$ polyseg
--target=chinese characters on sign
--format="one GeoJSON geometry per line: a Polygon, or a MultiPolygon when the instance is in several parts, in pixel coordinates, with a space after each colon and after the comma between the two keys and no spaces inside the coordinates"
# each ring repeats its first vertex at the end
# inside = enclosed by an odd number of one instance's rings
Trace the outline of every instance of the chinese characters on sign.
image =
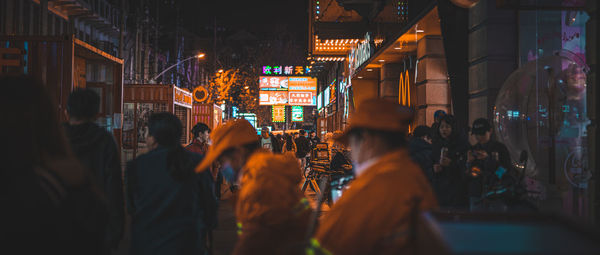
{"type": "Polygon", "coordinates": [[[287,105],[288,103],[288,92],[286,91],[265,91],[261,90],[260,92],[259,90],[259,105],[287,105]]]}
{"type": "Polygon", "coordinates": [[[291,119],[291,121],[296,122],[302,122],[303,120],[303,107],[301,106],[292,106],[291,119]]]}
{"type": "Polygon", "coordinates": [[[192,93],[174,86],[174,91],[173,98],[174,104],[189,108],[192,108],[192,93]]]}
{"type": "MultiPolygon", "coordinates": [[[[259,76],[259,85],[260,89],[259,94],[259,105],[291,105],[314,106],[316,105],[316,101],[317,79],[312,77],[302,76],[259,76]]],[[[272,71],[275,69],[268,69],[272,71]]]]}
{"type": "Polygon", "coordinates": [[[306,75],[311,74],[312,68],[311,66],[263,66],[262,69],[262,74],[265,75],[286,75],[290,76],[295,75],[306,75]]]}
{"type": "Polygon", "coordinates": [[[298,92],[294,91],[290,91],[289,94],[289,105],[302,105],[311,106],[316,104],[315,96],[313,92],[307,91],[298,92]]]}
{"type": "Polygon", "coordinates": [[[315,91],[316,93],[317,84],[317,80],[316,78],[306,77],[289,77],[289,80],[288,85],[290,91],[315,91]]]}
{"type": "Polygon", "coordinates": [[[273,105],[272,110],[272,121],[275,122],[285,122],[285,105],[273,105]]]}
{"type": "Polygon", "coordinates": [[[260,76],[259,79],[259,88],[262,90],[288,90],[288,77],[274,76],[268,77],[270,76],[260,76]]]}

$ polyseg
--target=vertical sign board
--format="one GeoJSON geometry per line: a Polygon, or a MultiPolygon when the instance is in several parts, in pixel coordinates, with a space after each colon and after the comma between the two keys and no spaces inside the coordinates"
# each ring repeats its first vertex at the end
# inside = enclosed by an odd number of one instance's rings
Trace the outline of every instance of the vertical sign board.
{"type": "Polygon", "coordinates": [[[303,116],[303,107],[301,106],[292,106],[292,110],[291,119],[292,122],[300,122],[304,121],[303,116]]]}
{"type": "Polygon", "coordinates": [[[323,97],[324,102],[323,106],[328,106],[330,103],[330,98],[331,94],[330,87],[326,87],[326,88],[323,93],[324,99],[323,97]]]}
{"type": "Polygon", "coordinates": [[[275,122],[285,122],[285,105],[273,105],[272,108],[272,121],[275,122]]]}
{"type": "Polygon", "coordinates": [[[317,110],[320,110],[323,106],[323,94],[322,92],[318,94],[317,99],[317,110]]]}

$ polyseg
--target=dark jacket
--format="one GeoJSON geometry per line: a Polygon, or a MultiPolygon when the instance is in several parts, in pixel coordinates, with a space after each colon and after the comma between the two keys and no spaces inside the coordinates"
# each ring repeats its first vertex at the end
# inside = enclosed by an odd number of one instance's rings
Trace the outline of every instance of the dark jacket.
{"type": "Polygon", "coordinates": [[[185,147],[186,149],[190,151],[198,154],[202,156],[205,156],[208,150],[208,144],[201,142],[197,139],[193,139],[193,141],[185,147]]]}
{"type": "Polygon", "coordinates": [[[272,152],[275,153],[281,153],[282,151],[283,143],[273,135],[271,134],[270,133],[270,137],[272,144],[273,147],[272,152]]]}
{"type": "MultiPolygon", "coordinates": [[[[182,181],[173,178],[167,167],[167,157],[169,149],[160,147],[147,153],[128,163],[126,176],[128,208],[132,218],[131,237],[131,254],[202,254],[205,250],[205,233],[208,228],[213,228],[216,224],[216,200],[213,190],[213,180],[209,171],[205,171],[199,174],[194,174],[192,178],[182,181]]],[[[182,150],[187,160],[193,161],[190,165],[195,165],[201,161],[202,157],[194,153],[182,150]]]]}
{"type": "Polygon", "coordinates": [[[124,223],[124,200],[122,180],[122,172],[118,148],[112,134],[94,123],[90,122],[78,125],[64,124],[67,137],[74,153],[84,167],[86,167],[92,172],[94,184],[101,189],[106,196],[108,201],[110,217],[105,241],[108,248],[116,248],[123,235],[124,223]]]}
{"type": "Polygon", "coordinates": [[[467,139],[462,135],[457,135],[446,139],[440,138],[432,144],[432,164],[439,164],[441,148],[444,147],[448,148],[448,156],[452,161],[450,165],[444,168],[441,172],[433,174],[433,187],[436,193],[440,207],[467,207],[467,190],[465,178],[466,165],[466,154],[469,147],[467,139]]]}
{"type": "Polygon", "coordinates": [[[106,202],[100,190],[92,183],[87,172],[76,159],[53,159],[31,169],[26,162],[19,167],[9,167],[12,173],[2,173],[0,199],[2,206],[0,213],[0,243],[3,254],[55,254],[74,255],[78,254],[101,255],[109,254],[106,248],[105,237],[108,214],[106,202]]]}
{"type": "Polygon", "coordinates": [[[311,149],[315,147],[319,142],[320,144],[320,138],[316,136],[314,137],[309,138],[310,143],[311,147],[311,149]]]}
{"type": "Polygon", "coordinates": [[[482,170],[482,174],[478,178],[469,178],[468,191],[470,197],[480,197],[482,194],[484,183],[485,186],[492,185],[499,181],[506,182],[514,181],[509,178],[501,178],[502,180],[498,179],[495,174],[496,170],[501,166],[508,172],[504,175],[507,177],[513,173],[511,160],[509,152],[505,145],[495,140],[491,140],[485,144],[477,144],[470,148],[473,150],[484,150],[489,156],[483,160],[476,160],[467,165],[470,167],[476,165],[482,170]],[[498,155],[498,162],[494,156],[496,152],[498,155]]]}
{"type": "Polygon", "coordinates": [[[420,166],[430,183],[433,181],[433,172],[432,149],[432,145],[421,138],[412,137],[409,142],[409,150],[412,160],[416,162],[420,166]]]}
{"type": "Polygon", "coordinates": [[[304,136],[299,136],[295,141],[297,147],[296,156],[297,158],[301,158],[306,157],[306,156],[311,150],[310,141],[304,136]]]}
{"type": "Polygon", "coordinates": [[[348,174],[352,174],[351,170],[350,168],[348,173],[348,169],[344,169],[344,165],[352,165],[349,154],[349,151],[345,151],[336,149],[333,149],[332,152],[333,155],[330,164],[330,169],[333,171],[345,171],[347,175],[348,174]]]}

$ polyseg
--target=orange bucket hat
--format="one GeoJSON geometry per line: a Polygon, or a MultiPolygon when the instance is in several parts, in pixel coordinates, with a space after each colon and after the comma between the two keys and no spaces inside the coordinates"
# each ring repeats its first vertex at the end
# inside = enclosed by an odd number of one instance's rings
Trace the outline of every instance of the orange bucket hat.
{"type": "Polygon", "coordinates": [[[212,145],[208,149],[206,156],[195,169],[196,172],[201,172],[209,168],[215,160],[217,160],[221,155],[224,152],[228,149],[233,148],[237,146],[241,146],[258,141],[258,136],[256,131],[252,125],[245,119],[237,119],[230,121],[214,130],[211,134],[212,145]]]}
{"type": "Polygon", "coordinates": [[[409,108],[401,105],[395,102],[383,99],[370,99],[361,103],[352,116],[349,125],[342,134],[334,136],[334,139],[342,143],[347,144],[350,132],[357,128],[362,128],[372,130],[394,132],[408,133],[408,128],[414,117],[413,111],[409,108]]]}

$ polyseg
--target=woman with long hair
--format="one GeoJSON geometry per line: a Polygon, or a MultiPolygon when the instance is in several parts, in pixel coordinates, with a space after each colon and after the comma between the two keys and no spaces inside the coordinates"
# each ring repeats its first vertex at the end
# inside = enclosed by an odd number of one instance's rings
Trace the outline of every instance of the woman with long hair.
{"type": "Polygon", "coordinates": [[[60,110],[40,83],[27,76],[14,76],[12,77],[0,77],[0,84],[4,90],[0,94],[0,114],[5,120],[0,138],[5,148],[1,154],[2,167],[0,171],[0,203],[2,207],[0,214],[0,245],[4,251],[14,250],[24,254],[44,253],[55,254],[101,254],[108,214],[102,194],[92,183],[89,172],[81,166],[74,157],[68,144],[58,118],[60,110]]]}
{"type": "Polygon", "coordinates": [[[289,153],[295,156],[295,154],[297,150],[297,148],[292,135],[288,134],[286,134],[285,137],[285,141],[284,143],[282,152],[285,154],[285,153],[289,153]]]}
{"type": "Polygon", "coordinates": [[[182,135],[182,125],[179,119],[171,113],[162,112],[153,114],[149,117],[147,144],[151,151],[128,163],[126,176],[127,198],[129,211],[132,217],[132,235],[131,254],[203,254],[205,250],[206,230],[215,226],[216,200],[214,193],[212,176],[208,170],[196,175],[194,169],[201,159],[200,155],[185,150],[179,142],[182,135]]]}
{"type": "Polygon", "coordinates": [[[432,157],[434,174],[433,179],[433,187],[438,199],[439,206],[449,208],[466,208],[467,204],[467,192],[465,179],[466,159],[466,153],[469,147],[468,142],[464,134],[457,126],[456,119],[449,114],[442,117],[439,123],[438,129],[433,131],[437,133],[437,138],[432,145],[432,157]]]}

